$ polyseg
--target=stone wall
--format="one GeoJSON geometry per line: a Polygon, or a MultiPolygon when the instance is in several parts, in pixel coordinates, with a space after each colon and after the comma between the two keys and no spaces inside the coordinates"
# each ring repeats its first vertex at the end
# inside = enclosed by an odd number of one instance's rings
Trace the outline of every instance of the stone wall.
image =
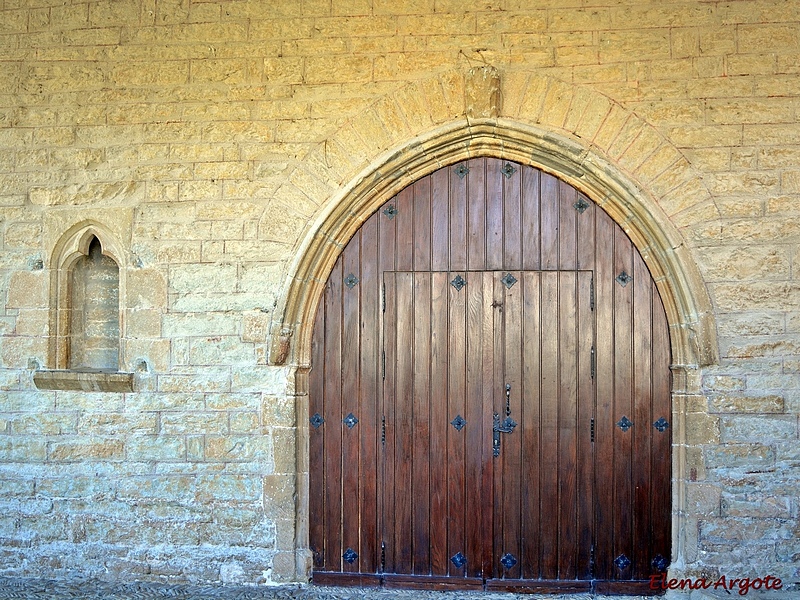
{"type": "MultiPolygon", "coordinates": [[[[286,316],[314,310],[296,306],[297,286],[320,287],[301,272],[319,239],[343,240],[366,215],[346,213],[347,197],[380,179],[400,186],[431,165],[437,133],[458,124],[543,132],[574,150],[574,170],[561,173],[580,187],[579,169],[616,172],[637,194],[629,207],[609,201],[609,212],[628,228],[666,292],[710,298],[710,314],[696,314],[675,302],[672,313],[675,358],[675,532],[673,569],[676,573],[800,577],[800,443],[797,438],[800,400],[800,3],[778,0],[716,2],[623,0],[239,0],[203,2],[196,0],[0,0],[0,509],[0,575],[258,583],[306,578],[304,479],[304,336],[309,321],[286,316]],[[64,284],[85,236],[93,231],[120,268],[120,370],[135,373],[132,393],[36,389],[33,372],[60,366],[59,311],[66,310],[64,284]],[[691,271],[685,279],[655,271],[673,253],[691,271]],[[419,156],[424,166],[380,171],[397,156],[419,156]],[[486,64],[497,70],[497,86],[468,75],[486,64]],[[708,348],[680,354],[700,338],[708,348]]],[[[549,160],[531,133],[530,163],[559,171],[549,160]]]]}

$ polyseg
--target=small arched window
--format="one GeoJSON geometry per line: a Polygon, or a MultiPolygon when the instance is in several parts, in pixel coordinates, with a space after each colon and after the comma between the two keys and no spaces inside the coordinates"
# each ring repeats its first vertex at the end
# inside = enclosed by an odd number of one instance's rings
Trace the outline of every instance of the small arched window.
{"type": "Polygon", "coordinates": [[[100,370],[117,371],[119,367],[120,326],[119,315],[119,267],[113,259],[103,254],[101,243],[96,236],[92,236],[88,249],[88,254],[77,260],[72,270],[70,281],[68,368],[72,370],[100,370]]]}

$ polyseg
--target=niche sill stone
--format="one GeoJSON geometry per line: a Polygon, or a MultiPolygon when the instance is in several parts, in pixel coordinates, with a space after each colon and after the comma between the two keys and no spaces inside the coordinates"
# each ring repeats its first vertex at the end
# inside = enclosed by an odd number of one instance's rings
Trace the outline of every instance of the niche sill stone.
{"type": "Polygon", "coordinates": [[[134,374],[122,372],[103,370],[38,370],[34,373],[33,380],[38,390],[80,391],[95,392],[133,392],[134,374]]]}

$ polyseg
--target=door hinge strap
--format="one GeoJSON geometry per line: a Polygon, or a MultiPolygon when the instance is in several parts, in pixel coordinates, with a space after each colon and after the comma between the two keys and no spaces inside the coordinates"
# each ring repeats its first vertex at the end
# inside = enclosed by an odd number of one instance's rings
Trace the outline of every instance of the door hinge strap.
{"type": "Polygon", "coordinates": [[[382,415],[381,443],[385,445],[386,439],[386,421],[385,414],[383,417],[382,415]]]}
{"type": "Polygon", "coordinates": [[[595,294],[593,278],[590,281],[590,310],[594,312],[595,306],[595,294]]]}
{"type": "Polygon", "coordinates": [[[594,346],[592,346],[591,349],[591,356],[590,365],[591,379],[593,380],[595,379],[596,361],[596,355],[594,346]]]}
{"type": "Polygon", "coordinates": [[[383,350],[382,353],[381,364],[382,362],[381,370],[382,368],[382,379],[385,380],[386,372],[386,359],[385,350],[383,350]]]}
{"type": "Polygon", "coordinates": [[[382,286],[382,312],[385,313],[386,309],[386,288],[384,283],[382,286]]]}
{"type": "Polygon", "coordinates": [[[595,441],[595,418],[591,418],[590,425],[590,440],[593,444],[595,441]]]}

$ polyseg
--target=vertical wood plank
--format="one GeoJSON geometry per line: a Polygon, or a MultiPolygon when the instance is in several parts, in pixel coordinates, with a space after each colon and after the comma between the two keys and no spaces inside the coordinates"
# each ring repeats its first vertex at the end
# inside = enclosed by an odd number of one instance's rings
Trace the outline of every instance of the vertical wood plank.
{"type": "Polygon", "coordinates": [[[411,573],[413,568],[412,501],[414,494],[412,475],[413,446],[414,370],[414,342],[415,304],[412,273],[399,272],[395,274],[396,312],[396,390],[393,427],[395,431],[394,508],[395,546],[394,544],[395,572],[402,573],[411,573]]]}
{"type": "Polygon", "coordinates": [[[425,177],[413,184],[413,216],[414,222],[413,231],[414,239],[413,243],[414,247],[413,267],[415,271],[431,271],[431,248],[432,244],[431,235],[431,177],[425,177]]]}
{"type": "Polygon", "coordinates": [[[559,263],[559,225],[560,203],[559,198],[560,182],[554,176],[542,173],[541,178],[540,230],[541,240],[541,270],[557,270],[559,263]]]}
{"type": "Polygon", "coordinates": [[[450,256],[449,271],[462,271],[467,269],[468,224],[467,203],[467,190],[469,173],[461,178],[458,173],[458,167],[469,168],[470,162],[465,162],[446,169],[449,176],[449,246],[450,256]]]}
{"type": "Polygon", "coordinates": [[[411,421],[412,425],[412,470],[411,477],[413,549],[412,554],[412,572],[421,575],[430,573],[430,466],[431,462],[430,445],[430,394],[431,382],[430,378],[431,358],[431,275],[427,273],[414,273],[413,278],[414,317],[413,324],[413,391],[411,421]]]}
{"type": "MultiPolygon", "coordinates": [[[[485,341],[492,358],[492,371],[490,377],[493,385],[484,391],[484,402],[490,404],[492,419],[496,413],[501,420],[505,418],[504,384],[505,372],[503,322],[504,301],[503,286],[497,273],[485,272],[483,276],[485,291],[485,306],[492,324],[492,338],[485,341]]],[[[492,457],[493,477],[493,497],[491,498],[493,509],[492,527],[494,535],[491,541],[493,548],[486,576],[500,578],[504,577],[504,569],[499,560],[502,555],[509,551],[506,547],[505,531],[508,518],[506,500],[507,488],[512,485],[514,474],[506,471],[505,460],[509,450],[508,445],[508,434],[500,434],[500,455],[492,457]]]]}
{"type": "MultiPolygon", "coordinates": [[[[465,570],[456,568],[449,558],[460,552],[466,554],[466,535],[468,523],[473,524],[476,517],[466,513],[466,479],[468,475],[466,459],[467,443],[471,430],[480,427],[467,386],[467,369],[468,293],[466,289],[458,291],[449,283],[455,276],[456,272],[449,272],[447,278],[447,293],[449,297],[449,337],[450,349],[448,367],[448,423],[459,415],[466,420],[466,424],[462,430],[448,429],[448,504],[447,563],[448,573],[452,576],[463,576],[465,570]]],[[[471,486],[470,493],[475,490],[471,486]]]]}
{"type": "Polygon", "coordinates": [[[605,213],[599,210],[596,213],[595,243],[596,253],[594,286],[595,290],[595,317],[597,325],[595,347],[596,430],[595,455],[595,480],[597,484],[595,491],[595,574],[598,579],[608,580],[613,576],[614,524],[614,492],[613,488],[615,423],[614,398],[614,287],[618,285],[615,281],[614,262],[614,225],[605,213]]]}
{"type": "Polygon", "coordinates": [[[522,175],[521,202],[522,215],[521,220],[522,244],[522,268],[526,270],[537,270],[541,268],[541,225],[540,202],[542,192],[541,187],[541,171],[524,166],[521,170],[522,175]]]}
{"type": "Polygon", "coordinates": [[[541,272],[523,272],[520,283],[523,287],[524,296],[522,325],[524,343],[522,392],[524,400],[522,410],[521,428],[523,432],[522,483],[523,511],[522,522],[521,577],[531,579],[541,578],[540,551],[541,529],[541,469],[548,467],[542,463],[540,450],[541,438],[541,360],[542,329],[540,312],[541,272]]]}
{"type": "Polygon", "coordinates": [[[450,521],[448,513],[448,469],[456,467],[448,453],[448,438],[452,435],[461,436],[449,423],[455,416],[449,417],[448,370],[448,361],[454,359],[449,350],[448,311],[448,272],[436,272],[431,274],[431,314],[430,365],[431,369],[430,388],[430,420],[431,432],[430,455],[430,511],[431,573],[435,575],[448,575],[448,525],[450,521]]]}
{"type": "Polygon", "coordinates": [[[543,510],[543,517],[540,528],[541,540],[540,548],[542,577],[546,579],[557,579],[559,563],[559,531],[562,518],[558,476],[561,471],[559,452],[560,359],[559,346],[558,273],[544,271],[541,276],[541,321],[546,330],[542,334],[541,399],[541,449],[540,462],[547,467],[541,469],[540,474],[541,505],[543,510]]]}
{"type": "MultiPolygon", "coordinates": [[[[309,426],[309,536],[314,568],[324,571],[325,565],[325,489],[324,466],[325,452],[323,424],[317,427],[309,426]]],[[[309,373],[309,418],[316,414],[325,415],[324,404],[325,376],[325,299],[323,296],[317,308],[311,350],[312,369],[309,373]]]]}
{"type": "Polygon", "coordinates": [[[486,178],[485,182],[486,196],[486,260],[484,268],[488,270],[499,270],[503,268],[504,248],[504,217],[503,213],[504,203],[503,195],[505,176],[501,173],[506,161],[490,158],[486,161],[486,178]]]}
{"type": "Polygon", "coordinates": [[[594,381],[592,377],[592,349],[595,331],[594,312],[591,306],[591,294],[593,271],[582,271],[577,273],[578,279],[578,313],[577,317],[578,335],[577,357],[578,361],[577,468],[577,557],[577,579],[588,579],[592,577],[591,569],[594,515],[594,444],[591,439],[592,420],[595,416],[594,381]]]}
{"type": "Polygon", "coordinates": [[[640,457],[651,457],[651,435],[656,431],[652,425],[655,420],[652,416],[651,374],[652,366],[652,284],[648,270],[637,251],[633,253],[633,357],[633,422],[642,426],[633,428],[632,451],[635,463],[632,469],[633,507],[632,533],[634,537],[631,571],[633,579],[647,579],[652,572],[651,562],[651,544],[650,497],[652,492],[651,485],[651,460],[640,460],[640,457]]]}
{"type": "Polygon", "coordinates": [[[331,571],[340,571],[342,567],[342,554],[344,550],[341,545],[342,493],[342,416],[341,378],[342,352],[342,303],[343,257],[340,257],[333,269],[327,285],[325,297],[325,366],[325,397],[323,417],[327,426],[324,426],[325,464],[325,568],[331,571]]]}
{"type": "MultiPolygon", "coordinates": [[[[632,421],[633,401],[633,382],[632,378],[633,358],[633,336],[632,325],[634,284],[628,283],[625,287],[615,281],[614,288],[614,416],[618,420],[625,416],[632,421]]],[[[623,554],[631,560],[634,549],[632,543],[633,536],[632,439],[634,435],[632,428],[647,426],[647,423],[635,423],[627,432],[616,426],[614,434],[614,462],[613,475],[615,515],[614,521],[615,541],[613,559],[623,554]]],[[[629,240],[620,229],[616,227],[614,237],[615,258],[614,262],[617,275],[624,271],[629,275],[633,275],[632,246],[629,240]]],[[[621,569],[614,565],[614,579],[626,580],[631,578],[631,567],[621,569]]]]}
{"type": "Polygon", "coordinates": [[[569,185],[559,181],[559,239],[559,269],[566,270],[577,270],[578,239],[577,234],[577,221],[578,213],[574,206],[577,201],[577,191],[569,185]]]}
{"type": "Polygon", "coordinates": [[[518,271],[523,269],[523,253],[522,246],[523,242],[522,195],[522,180],[527,168],[517,164],[513,164],[517,170],[510,178],[503,178],[503,260],[502,269],[509,271],[518,271]]]}
{"type": "MultiPolygon", "coordinates": [[[[352,562],[343,562],[343,570],[349,572],[360,572],[364,553],[360,545],[360,517],[361,497],[363,490],[360,475],[360,455],[361,437],[364,433],[363,414],[360,404],[360,303],[361,281],[352,287],[342,285],[342,413],[339,418],[340,424],[344,417],[351,413],[360,421],[352,428],[342,425],[342,538],[343,552],[350,548],[358,554],[358,559],[352,562]]],[[[342,274],[345,280],[351,275],[358,277],[360,273],[360,251],[361,229],[355,235],[343,254],[343,269],[342,274]]]]}
{"type": "Polygon", "coordinates": [[[493,456],[491,438],[492,421],[497,394],[502,385],[502,355],[503,351],[502,338],[498,331],[502,326],[502,317],[493,310],[496,306],[498,282],[491,272],[482,272],[481,275],[483,296],[482,305],[483,312],[482,317],[482,377],[483,383],[482,394],[481,443],[473,446],[482,448],[481,462],[482,474],[479,497],[484,499],[480,521],[482,534],[478,545],[482,553],[480,573],[484,577],[490,577],[493,572],[494,556],[494,547],[492,543],[494,519],[491,511],[484,505],[492,500],[492,488],[494,480],[495,460],[493,456]]]}
{"type": "Polygon", "coordinates": [[[485,270],[486,260],[486,159],[473,159],[468,162],[469,172],[466,178],[468,183],[467,192],[467,268],[474,271],[485,270]]]}
{"type": "Polygon", "coordinates": [[[654,282],[651,282],[653,351],[652,356],[652,416],[654,421],[663,417],[670,425],[662,432],[653,430],[653,436],[651,462],[653,482],[651,492],[652,520],[652,560],[657,554],[670,561],[671,527],[671,470],[673,417],[671,403],[671,352],[667,319],[661,298],[654,282]]]}
{"type": "Polygon", "coordinates": [[[577,196],[587,204],[587,208],[581,213],[576,212],[577,230],[577,263],[576,268],[582,270],[593,270],[595,265],[595,213],[598,209],[596,204],[579,192],[577,196]]]}
{"type": "Polygon", "coordinates": [[[399,193],[396,198],[397,215],[393,219],[396,228],[395,255],[395,268],[399,271],[412,271],[414,263],[414,191],[413,186],[410,186],[399,193]]]}
{"type": "Polygon", "coordinates": [[[518,272],[512,273],[518,280],[508,289],[500,280],[504,273],[496,272],[494,279],[503,305],[494,309],[499,312],[503,323],[502,334],[504,351],[503,362],[503,377],[499,382],[497,393],[503,402],[503,389],[509,384],[511,415],[517,424],[513,434],[503,434],[502,460],[503,494],[502,510],[503,518],[503,546],[495,552],[495,565],[499,564],[498,559],[507,552],[511,553],[518,562],[509,569],[503,569],[502,573],[505,578],[520,579],[521,573],[522,510],[526,500],[522,495],[521,486],[523,440],[529,435],[523,420],[523,406],[526,400],[523,384],[523,339],[522,335],[523,313],[523,275],[518,272]]]}
{"type": "Polygon", "coordinates": [[[466,516],[465,549],[461,551],[467,559],[466,572],[471,576],[482,576],[483,543],[492,528],[484,528],[484,519],[483,458],[478,450],[482,447],[482,423],[484,416],[484,386],[491,385],[491,372],[488,377],[485,371],[484,358],[487,331],[484,323],[487,312],[485,308],[483,284],[481,273],[469,273],[466,286],[459,293],[467,295],[466,348],[466,395],[465,418],[468,424],[465,430],[467,439],[465,459],[465,503],[464,508],[466,516]]]}
{"type": "Polygon", "coordinates": [[[558,277],[558,319],[559,365],[558,452],[558,475],[560,491],[559,504],[560,519],[559,526],[559,544],[558,577],[562,579],[575,579],[577,574],[577,501],[576,478],[577,465],[576,446],[577,412],[577,308],[576,304],[577,288],[577,277],[575,272],[559,272],[558,277]]]}
{"type": "Polygon", "coordinates": [[[431,271],[449,271],[449,237],[450,233],[449,202],[449,184],[451,167],[438,170],[431,175],[431,223],[430,228],[431,234],[431,271]]]}
{"type": "Polygon", "coordinates": [[[378,271],[378,213],[366,220],[361,229],[360,281],[357,287],[360,294],[360,317],[359,321],[360,343],[359,359],[360,363],[360,438],[361,442],[360,455],[361,460],[359,477],[362,490],[360,514],[360,548],[361,572],[376,573],[380,562],[378,519],[378,495],[377,484],[380,420],[378,403],[380,364],[379,336],[381,283],[378,271]]]}
{"type": "MultiPolygon", "coordinates": [[[[382,426],[385,422],[385,441],[382,445],[383,461],[379,479],[383,481],[382,509],[380,515],[382,530],[382,541],[385,545],[385,571],[389,573],[397,573],[396,546],[397,548],[395,506],[395,495],[397,490],[395,470],[397,459],[396,451],[397,445],[396,409],[397,403],[397,377],[405,375],[397,369],[398,360],[397,353],[398,344],[397,338],[398,314],[396,272],[384,271],[383,275],[385,303],[385,311],[383,315],[383,354],[380,358],[382,362],[383,395],[382,426]]],[[[382,236],[381,243],[386,239],[382,236]]]]}

